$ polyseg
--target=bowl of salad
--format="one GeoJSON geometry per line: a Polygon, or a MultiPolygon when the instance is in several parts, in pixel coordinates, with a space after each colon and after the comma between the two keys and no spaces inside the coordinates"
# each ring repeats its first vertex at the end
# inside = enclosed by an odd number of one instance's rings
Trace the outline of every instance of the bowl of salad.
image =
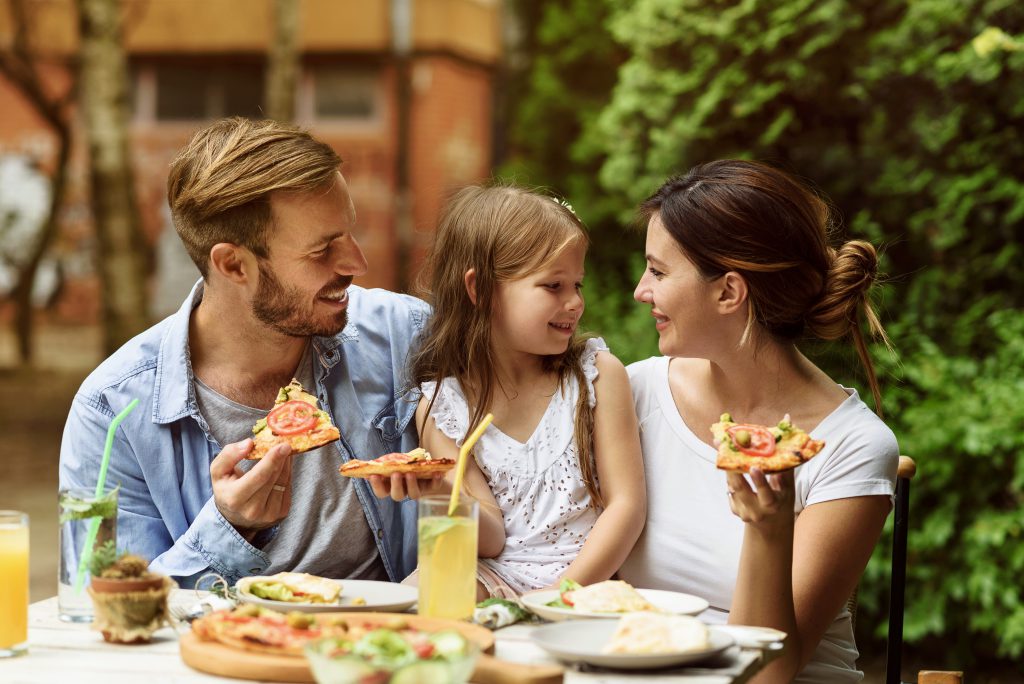
{"type": "Polygon", "coordinates": [[[463,684],[469,680],[480,652],[479,646],[455,630],[429,632],[413,629],[376,628],[357,636],[323,638],[307,644],[304,650],[317,684],[463,684]]]}

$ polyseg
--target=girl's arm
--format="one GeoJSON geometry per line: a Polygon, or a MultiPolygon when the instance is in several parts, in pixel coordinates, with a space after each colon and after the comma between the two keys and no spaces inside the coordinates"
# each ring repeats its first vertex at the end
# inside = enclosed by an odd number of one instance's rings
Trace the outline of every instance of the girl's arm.
{"type": "Polygon", "coordinates": [[[815,504],[804,509],[793,525],[793,474],[791,470],[779,478],[774,488],[768,485],[763,475],[752,476],[758,492],[753,492],[741,474],[729,473],[729,485],[736,493],[733,497],[734,510],[747,522],[729,623],[770,626],[788,633],[787,648],[782,655],[751,680],[759,684],[791,681],[808,663],[825,633],[853,591],[871,555],[890,509],[889,496],[860,496],[815,504]]]}
{"type": "Polygon", "coordinates": [[[600,352],[595,359],[599,374],[594,386],[597,400],[594,419],[594,453],[604,508],[576,559],[569,565],[563,575],[585,585],[609,579],[619,568],[633,547],[643,528],[646,518],[646,493],[639,433],[628,377],[623,364],[610,353],[600,352]]]}
{"type": "MultiPolygon", "coordinates": [[[[479,519],[478,556],[486,558],[494,558],[503,550],[506,538],[504,524],[500,509],[482,472],[470,454],[466,466],[463,482],[463,495],[468,491],[479,503],[479,519]]],[[[427,417],[425,426],[423,420],[426,415],[428,399],[420,398],[415,419],[419,431],[420,445],[436,457],[454,459],[457,463],[459,455],[455,442],[446,436],[437,428],[433,417],[427,417]]],[[[452,469],[446,476],[440,488],[439,494],[450,494],[453,489],[456,469],[452,469]]]]}

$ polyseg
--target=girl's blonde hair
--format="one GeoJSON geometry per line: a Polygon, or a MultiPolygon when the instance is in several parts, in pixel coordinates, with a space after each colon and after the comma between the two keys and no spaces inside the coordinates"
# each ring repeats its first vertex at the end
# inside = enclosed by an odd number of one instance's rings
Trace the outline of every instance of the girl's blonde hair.
{"type": "MultiPolygon", "coordinates": [[[[547,196],[518,187],[503,185],[465,187],[454,194],[443,210],[420,283],[422,294],[434,310],[420,348],[412,358],[410,376],[414,386],[431,381],[439,384],[446,377],[456,378],[473,405],[467,432],[484,417],[500,382],[492,370],[496,367],[491,338],[491,314],[496,284],[521,278],[545,268],[568,247],[589,244],[585,228],[569,207],[547,196]],[[471,301],[465,285],[465,273],[471,269],[475,271],[476,302],[471,301]]],[[[586,340],[574,334],[566,352],[542,358],[543,370],[556,373],[562,386],[573,380],[580,386],[575,415],[575,439],[581,472],[595,506],[601,505],[592,448],[594,419],[581,362],[586,340]]],[[[436,391],[426,413],[437,397],[436,391]]]]}

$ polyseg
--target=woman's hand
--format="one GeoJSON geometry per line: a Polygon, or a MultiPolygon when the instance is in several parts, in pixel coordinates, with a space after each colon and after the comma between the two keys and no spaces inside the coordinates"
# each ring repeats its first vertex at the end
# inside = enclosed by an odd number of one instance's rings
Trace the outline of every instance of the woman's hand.
{"type": "Polygon", "coordinates": [[[794,482],[794,473],[793,469],[780,473],[766,474],[759,469],[755,468],[750,471],[751,485],[741,472],[727,472],[728,493],[732,512],[749,525],[764,532],[769,532],[793,526],[795,493],[794,482]]]}

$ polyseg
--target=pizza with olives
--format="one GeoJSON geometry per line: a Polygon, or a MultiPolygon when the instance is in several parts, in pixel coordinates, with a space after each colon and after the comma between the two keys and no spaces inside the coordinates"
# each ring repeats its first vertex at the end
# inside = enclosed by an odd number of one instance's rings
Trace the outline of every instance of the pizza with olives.
{"type": "Polygon", "coordinates": [[[729,413],[724,413],[718,422],[710,426],[718,449],[716,465],[719,469],[731,471],[748,472],[755,467],[766,473],[780,472],[795,468],[815,456],[824,446],[824,442],[812,439],[808,433],[792,424],[788,413],[776,426],[768,426],[734,422],[729,413]]]}
{"type": "Polygon", "coordinates": [[[253,428],[254,447],[247,459],[262,459],[270,449],[279,444],[286,443],[290,445],[293,453],[302,453],[322,446],[340,438],[339,430],[334,426],[328,413],[320,408],[316,397],[308,393],[294,378],[290,384],[280,389],[274,406],[265,418],[258,420],[253,428]]]}

